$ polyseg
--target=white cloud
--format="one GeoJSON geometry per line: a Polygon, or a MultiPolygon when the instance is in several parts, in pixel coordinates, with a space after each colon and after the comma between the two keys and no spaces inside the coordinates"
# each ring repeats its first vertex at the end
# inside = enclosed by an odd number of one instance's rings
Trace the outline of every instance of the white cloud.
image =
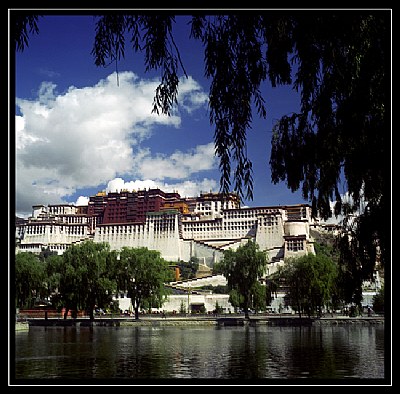
{"type": "Polygon", "coordinates": [[[106,190],[107,193],[112,192],[119,192],[123,190],[133,191],[136,190],[151,189],[159,187],[155,181],[151,180],[141,180],[129,181],[125,182],[123,179],[118,177],[108,182],[106,190]]]}
{"type": "Polygon", "coordinates": [[[83,196],[79,196],[74,205],[77,206],[87,206],[89,201],[89,197],[83,196]]]}
{"type": "Polygon", "coordinates": [[[190,180],[179,183],[170,184],[166,183],[163,185],[162,190],[169,192],[177,191],[182,197],[194,197],[200,195],[201,192],[219,192],[219,184],[216,180],[212,179],[205,178],[199,181],[192,181],[190,180]]]}
{"type": "MultiPolygon", "coordinates": [[[[181,118],[178,111],[170,116],[151,114],[155,89],[159,82],[155,80],[143,80],[131,72],[119,72],[117,85],[115,72],[93,86],[80,88],[71,86],[62,94],[57,93],[55,84],[51,82],[43,82],[39,88],[37,97],[31,100],[15,99],[21,115],[16,117],[16,212],[30,212],[33,204],[55,204],[63,202],[78,190],[105,184],[111,179],[127,175],[131,178],[152,179],[156,181],[171,180],[186,180],[191,174],[212,169],[215,165],[214,149],[213,144],[200,145],[186,152],[178,150],[169,156],[151,151],[144,143],[152,134],[157,124],[177,128],[181,126],[181,118]]],[[[199,84],[191,78],[181,80],[178,100],[182,100],[182,107],[188,113],[206,103],[206,98],[199,84]]],[[[187,184],[187,188],[196,188],[187,184]]]]}
{"type": "Polygon", "coordinates": [[[178,90],[178,96],[179,106],[189,113],[191,113],[195,110],[205,106],[208,102],[208,95],[204,92],[199,84],[190,76],[188,78],[182,79],[181,78],[178,90]]]}
{"type": "Polygon", "coordinates": [[[163,154],[159,154],[154,157],[146,155],[143,157],[138,166],[138,173],[145,178],[153,178],[158,180],[171,179],[182,179],[186,178],[192,174],[201,171],[206,171],[215,168],[217,161],[216,162],[214,143],[210,143],[205,145],[200,145],[186,153],[179,151],[175,152],[169,156],[163,154]]]}
{"type": "Polygon", "coordinates": [[[122,190],[127,190],[129,191],[159,188],[165,192],[178,192],[183,197],[190,197],[197,196],[202,192],[207,192],[211,191],[216,192],[219,190],[217,181],[211,179],[205,178],[199,181],[190,181],[190,180],[174,183],[168,183],[156,181],[150,179],[130,181],[126,181],[122,178],[118,177],[108,182],[106,189],[106,193],[113,192],[119,192],[122,190]]]}

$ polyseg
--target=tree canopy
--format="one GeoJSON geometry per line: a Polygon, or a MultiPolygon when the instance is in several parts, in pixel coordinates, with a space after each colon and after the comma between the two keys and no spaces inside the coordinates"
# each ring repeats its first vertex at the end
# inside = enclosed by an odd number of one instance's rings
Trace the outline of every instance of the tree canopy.
{"type": "MultiPolygon", "coordinates": [[[[390,206],[390,154],[387,149],[390,145],[391,122],[390,118],[391,10],[290,10],[225,13],[195,13],[190,20],[190,38],[201,42],[204,48],[204,73],[211,81],[209,95],[209,119],[214,128],[215,152],[220,161],[220,184],[222,193],[229,192],[233,188],[242,197],[253,199],[253,172],[246,145],[247,135],[251,127],[254,112],[264,119],[267,115],[267,107],[262,94],[262,89],[268,81],[272,86],[289,85],[299,92],[301,99],[299,112],[285,115],[274,124],[270,164],[273,184],[284,181],[292,192],[301,189],[304,198],[310,201],[314,214],[326,219],[332,215],[331,202],[336,201],[334,215],[343,214],[347,217],[357,211],[363,202],[365,208],[346,230],[357,242],[342,255],[357,254],[368,269],[367,275],[371,274],[371,262],[375,262],[378,256],[382,265],[390,259],[386,224],[390,206]],[[348,201],[344,200],[341,185],[343,179],[348,201]]],[[[177,100],[180,74],[187,75],[173,34],[175,16],[170,13],[137,13],[133,11],[97,14],[95,37],[92,54],[96,65],[101,66],[118,61],[125,56],[125,45],[128,40],[133,51],[144,53],[145,70],[161,70],[161,81],[155,93],[153,112],[169,114],[177,100]]],[[[37,16],[16,13],[15,19],[14,40],[16,50],[23,50],[28,46],[27,33],[38,33],[37,16]]]]}
{"type": "Polygon", "coordinates": [[[180,274],[180,278],[183,279],[188,279],[195,278],[196,274],[197,271],[199,267],[199,263],[198,258],[194,257],[190,257],[190,261],[186,262],[182,260],[177,263],[178,268],[179,266],[180,274]]]}
{"type": "Polygon", "coordinates": [[[169,263],[162,258],[160,252],[154,250],[150,250],[144,247],[136,248],[123,247],[119,253],[119,257],[114,262],[114,270],[113,275],[117,281],[117,287],[119,291],[127,292],[127,296],[131,299],[135,314],[135,318],[139,320],[139,309],[144,306],[160,308],[167,298],[167,291],[163,283],[173,280],[173,275],[172,271],[169,267],[169,263]]]}
{"type": "Polygon", "coordinates": [[[69,246],[63,254],[63,263],[61,267],[61,272],[59,292],[64,296],[63,300],[67,310],[66,311],[65,318],[69,309],[76,311],[80,309],[88,310],[91,321],[94,319],[94,310],[96,305],[102,306],[111,302],[113,294],[116,292],[116,284],[115,280],[111,275],[109,267],[112,263],[113,256],[107,243],[96,243],[91,240],[88,240],[79,244],[69,246]]]}
{"type": "Polygon", "coordinates": [[[21,253],[16,255],[15,264],[15,302],[16,307],[27,308],[33,307],[35,301],[40,295],[40,291],[44,288],[43,284],[43,280],[45,277],[45,267],[38,257],[32,253],[21,253]]]}
{"type": "Polygon", "coordinates": [[[288,287],[288,291],[287,295],[290,305],[299,312],[300,317],[302,312],[310,316],[316,313],[320,315],[324,306],[331,305],[333,296],[335,295],[338,271],[337,266],[330,258],[323,254],[317,255],[310,254],[297,258],[288,258],[284,266],[278,271],[277,275],[288,287]]]}
{"type": "Polygon", "coordinates": [[[62,255],[53,254],[47,250],[41,252],[39,256],[29,252],[21,252],[16,254],[15,268],[15,306],[19,308],[28,308],[33,307],[36,301],[50,299],[52,306],[60,310],[65,307],[64,318],[71,312],[74,317],[77,311],[85,310],[93,320],[95,307],[106,308],[114,304],[113,296],[118,292],[126,292],[131,299],[138,319],[139,308],[161,307],[167,298],[167,291],[163,283],[174,280],[174,274],[168,262],[161,258],[160,252],[142,248],[132,248],[124,247],[121,251],[111,250],[108,243],[96,243],[91,240],[87,240],[78,244],[70,245],[62,255]]]}
{"type": "Polygon", "coordinates": [[[248,240],[247,244],[239,246],[236,250],[229,249],[225,251],[223,259],[214,265],[214,272],[223,274],[227,281],[227,285],[232,294],[233,305],[238,304],[244,309],[245,317],[249,319],[248,311],[250,307],[254,306],[259,307],[263,305],[260,299],[259,279],[265,274],[268,260],[266,251],[260,251],[258,245],[254,241],[248,240]]]}

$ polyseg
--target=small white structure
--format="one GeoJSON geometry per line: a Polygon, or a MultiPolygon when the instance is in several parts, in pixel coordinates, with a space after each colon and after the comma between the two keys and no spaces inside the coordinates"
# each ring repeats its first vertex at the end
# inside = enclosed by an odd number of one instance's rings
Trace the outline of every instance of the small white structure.
{"type": "MultiPolygon", "coordinates": [[[[211,286],[226,285],[226,278],[222,275],[211,275],[211,276],[182,281],[169,282],[168,286],[172,289],[186,291],[186,294],[170,294],[167,300],[161,308],[152,308],[152,312],[162,312],[179,313],[184,311],[184,313],[195,313],[198,311],[202,311],[206,313],[214,311],[217,307],[222,309],[223,313],[233,312],[234,308],[229,301],[229,295],[225,294],[214,294],[210,291],[201,291],[195,289],[204,286],[211,286]]],[[[119,294],[116,299],[119,303],[119,308],[123,311],[127,311],[132,312],[133,310],[131,299],[127,298],[126,294],[119,294]]]]}

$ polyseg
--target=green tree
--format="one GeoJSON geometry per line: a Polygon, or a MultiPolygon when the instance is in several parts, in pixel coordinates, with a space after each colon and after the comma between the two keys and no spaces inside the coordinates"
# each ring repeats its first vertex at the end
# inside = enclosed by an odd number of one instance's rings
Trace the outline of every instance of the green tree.
{"type": "MultiPolygon", "coordinates": [[[[273,183],[285,182],[291,191],[301,190],[305,199],[310,201],[315,215],[327,218],[332,215],[330,204],[332,200],[336,201],[334,213],[348,216],[359,210],[361,201],[366,205],[351,228],[344,228],[345,235],[351,231],[353,245],[343,244],[342,261],[360,276],[371,276],[378,252],[382,266],[390,259],[386,218],[390,216],[390,186],[386,176],[391,173],[389,155],[391,124],[390,114],[391,10],[331,10],[283,11],[268,10],[261,12],[196,14],[190,18],[188,33],[191,39],[200,41],[204,48],[204,75],[210,79],[209,104],[210,123],[214,126],[215,153],[220,160],[221,190],[228,193],[233,188],[240,196],[253,199],[253,176],[252,163],[247,153],[247,133],[251,128],[254,111],[262,118],[266,118],[267,112],[262,91],[268,81],[272,86],[289,85],[300,94],[300,109],[277,120],[273,128],[270,164],[273,183]],[[350,203],[343,204],[341,181],[345,181],[350,203]],[[363,264],[352,266],[355,254],[363,264]]],[[[180,74],[187,75],[173,33],[176,17],[168,13],[118,13],[101,14],[96,17],[95,38],[92,52],[96,66],[106,66],[123,58],[127,40],[134,52],[143,52],[146,71],[160,70],[161,80],[155,93],[153,112],[169,114],[177,101],[180,74]]],[[[37,16],[17,13],[13,21],[19,22],[12,32],[16,50],[23,50],[27,44],[28,31],[37,32],[37,16]]]]}
{"type": "MultiPolygon", "coordinates": [[[[344,267],[340,260],[340,251],[338,248],[337,240],[335,238],[332,234],[328,235],[324,234],[318,237],[318,241],[314,241],[314,247],[317,258],[321,256],[321,255],[330,260],[337,266],[337,275],[334,286],[332,286],[331,297],[331,309],[335,310],[341,308],[346,298],[345,294],[349,293],[353,293],[354,289],[354,283],[350,282],[347,283],[348,288],[346,289],[346,284],[343,280],[343,269],[344,267]]],[[[347,302],[352,302],[352,300],[348,300],[347,302]]]]}
{"type": "Polygon", "coordinates": [[[253,286],[252,291],[252,298],[251,307],[255,312],[264,311],[265,311],[266,307],[266,299],[267,301],[266,292],[266,286],[262,285],[261,283],[257,281],[253,286]]]}
{"type": "Polygon", "coordinates": [[[182,300],[180,304],[179,313],[182,314],[186,314],[186,303],[182,300]]]}
{"type": "Polygon", "coordinates": [[[219,305],[218,301],[216,301],[215,306],[213,313],[215,314],[219,314],[223,313],[223,307],[219,305]]]}
{"type": "Polygon", "coordinates": [[[278,270],[277,276],[281,279],[288,288],[287,297],[290,305],[298,312],[300,317],[302,313],[306,313],[309,317],[315,313],[320,316],[322,312],[323,307],[331,303],[332,296],[336,288],[337,266],[331,259],[324,255],[308,254],[297,258],[289,258],[285,260],[285,265],[278,270]]]}
{"type": "Polygon", "coordinates": [[[178,266],[180,270],[180,273],[181,279],[189,279],[194,278],[197,272],[199,265],[198,258],[194,257],[191,257],[189,262],[182,261],[182,260],[177,263],[178,266]]]}
{"type": "Polygon", "coordinates": [[[63,256],[56,254],[49,254],[45,259],[45,278],[46,293],[47,297],[49,297],[52,304],[56,309],[61,309],[62,305],[61,299],[61,295],[59,292],[60,283],[61,279],[61,273],[63,262],[63,256]]]}
{"type": "Polygon", "coordinates": [[[38,256],[39,260],[43,262],[45,274],[43,285],[42,296],[45,297],[50,298],[52,305],[58,309],[59,309],[59,298],[58,289],[60,282],[60,269],[62,262],[62,257],[58,255],[56,251],[52,251],[49,247],[42,249],[38,256]]]}
{"type": "Polygon", "coordinates": [[[224,256],[222,260],[214,266],[214,271],[222,273],[226,278],[228,287],[230,291],[235,290],[243,298],[241,304],[245,313],[245,318],[249,318],[248,310],[252,305],[252,299],[257,293],[258,289],[256,284],[266,271],[267,259],[267,255],[265,251],[260,251],[258,246],[253,240],[248,240],[247,244],[239,246],[235,251],[231,249],[224,251],[224,256]]]}
{"type": "Polygon", "coordinates": [[[142,306],[152,307],[161,307],[166,300],[168,295],[168,290],[165,288],[164,283],[172,280],[173,274],[169,267],[169,263],[163,259],[158,251],[150,250],[144,247],[136,248],[123,247],[119,254],[119,258],[115,260],[114,275],[117,281],[117,286],[119,291],[126,291],[129,298],[131,298],[133,307],[135,312],[135,319],[139,319],[139,311],[142,306]]]}
{"type": "Polygon", "coordinates": [[[45,248],[42,248],[42,249],[38,256],[40,260],[44,262],[49,257],[55,255],[57,255],[57,253],[56,251],[52,251],[49,247],[45,248]]]}
{"type": "Polygon", "coordinates": [[[40,298],[46,276],[44,263],[34,254],[29,252],[16,253],[15,260],[15,297],[16,307],[23,308],[32,308],[37,298],[40,298]]]}
{"type": "Polygon", "coordinates": [[[91,239],[82,243],[70,246],[63,254],[63,263],[60,271],[60,291],[66,311],[64,318],[67,317],[68,310],[72,309],[75,311],[83,309],[88,311],[91,320],[94,320],[94,310],[96,306],[104,308],[109,305],[112,300],[112,296],[116,293],[116,284],[114,279],[111,275],[111,269],[115,255],[111,252],[108,243],[94,243],[91,239]]]}
{"type": "Polygon", "coordinates": [[[235,287],[229,291],[229,301],[234,308],[235,312],[236,313],[237,313],[239,309],[244,308],[244,298],[235,287]]]}

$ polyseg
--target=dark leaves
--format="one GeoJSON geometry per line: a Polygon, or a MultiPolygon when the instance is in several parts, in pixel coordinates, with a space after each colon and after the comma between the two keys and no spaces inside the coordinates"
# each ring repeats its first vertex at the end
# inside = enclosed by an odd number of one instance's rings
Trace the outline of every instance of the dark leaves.
{"type": "Polygon", "coordinates": [[[95,59],[95,64],[104,67],[113,62],[117,64],[119,60],[125,56],[125,36],[129,34],[132,47],[134,51],[144,51],[145,71],[161,69],[161,81],[155,92],[153,107],[153,112],[170,115],[172,107],[177,101],[179,78],[178,74],[180,66],[186,76],[186,72],[181,61],[179,51],[175,43],[172,33],[172,29],[175,18],[170,15],[155,15],[151,14],[139,15],[127,15],[110,13],[99,17],[96,23],[96,30],[95,41],[92,53],[95,59]]]}
{"type": "Polygon", "coordinates": [[[262,53],[262,42],[259,30],[253,26],[260,26],[260,18],[256,16],[228,15],[230,16],[217,16],[211,21],[196,24],[196,36],[202,38],[205,48],[205,75],[211,79],[210,94],[210,123],[215,125],[214,137],[216,145],[216,154],[220,158],[221,180],[221,186],[222,192],[227,192],[231,184],[231,176],[234,180],[234,190],[242,197],[252,199],[253,182],[251,161],[247,158],[247,131],[251,129],[252,117],[252,104],[254,103],[259,115],[265,117],[266,111],[260,90],[260,86],[266,75],[266,63],[262,53]],[[235,165],[233,174],[230,173],[232,161],[235,165]],[[199,25],[203,27],[203,33],[199,32],[199,25]]]}
{"type": "Polygon", "coordinates": [[[115,14],[108,14],[100,17],[100,18],[96,23],[96,28],[95,41],[92,53],[95,59],[95,64],[98,66],[105,66],[108,64],[107,60],[109,59],[109,63],[118,61],[125,56],[125,39],[124,35],[126,27],[124,15],[115,14]]]}
{"type": "Polygon", "coordinates": [[[38,22],[40,15],[35,14],[31,14],[24,12],[17,12],[11,14],[12,18],[10,23],[13,23],[11,30],[13,35],[13,39],[16,50],[21,52],[29,46],[29,35],[39,33],[38,22]]]}

